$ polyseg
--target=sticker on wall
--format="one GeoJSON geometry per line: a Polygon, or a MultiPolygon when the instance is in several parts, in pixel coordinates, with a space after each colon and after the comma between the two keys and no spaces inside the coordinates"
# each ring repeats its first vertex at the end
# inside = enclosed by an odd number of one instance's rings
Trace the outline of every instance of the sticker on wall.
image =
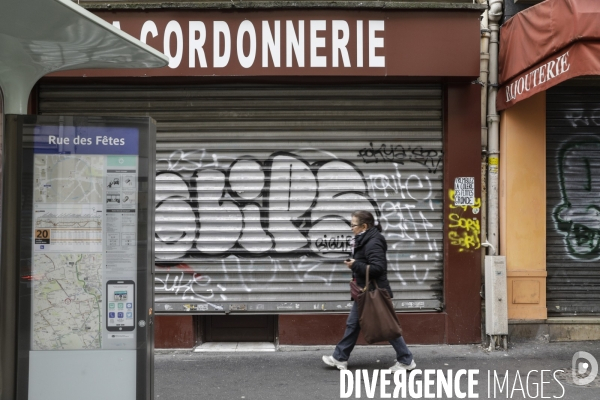
{"type": "Polygon", "coordinates": [[[471,206],[475,205],[475,177],[455,177],[454,190],[455,190],[454,203],[455,206],[471,206]]]}

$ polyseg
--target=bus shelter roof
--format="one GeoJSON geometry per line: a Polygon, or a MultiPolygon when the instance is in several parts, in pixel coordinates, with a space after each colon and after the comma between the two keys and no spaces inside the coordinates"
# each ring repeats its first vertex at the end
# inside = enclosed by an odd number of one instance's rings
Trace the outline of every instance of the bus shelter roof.
{"type": "Polygon", "coordinates": [[[0,0],[0,84],[4,97],[4,114],[26,114],[29,95],[32,88],[41,77],[51,72],[85,68],[152,68],[163,67],[168,64],[168,58],[163,54],[120,30],[69,0],[0,0]]]}

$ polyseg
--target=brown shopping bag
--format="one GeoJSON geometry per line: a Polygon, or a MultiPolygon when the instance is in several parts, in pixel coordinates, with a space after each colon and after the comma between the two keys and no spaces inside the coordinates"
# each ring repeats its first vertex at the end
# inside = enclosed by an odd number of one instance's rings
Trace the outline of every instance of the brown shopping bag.
{"type": "MultiPolygon", "coordinates": [[[[359,323],[365,339],[369,344],[396,339],[402,335],[402,331],[393,306],[390,296],[386,289],[379,288],[375,281],[375,290],[367,290],[359,294],[357,299],[359,310],[359,323]]],[[[366,284],[365,288],[370,288],[369,283],[369,270],[370,266],[367,266],[366,280],[366,284]]]]}

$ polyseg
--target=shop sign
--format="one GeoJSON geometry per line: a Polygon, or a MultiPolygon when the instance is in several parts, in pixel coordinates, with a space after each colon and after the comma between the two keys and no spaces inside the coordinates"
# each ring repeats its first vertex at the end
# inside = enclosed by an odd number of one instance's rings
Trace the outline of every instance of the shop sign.
{"type": "Polygon", "coordinates": [[[152,12],[122,11],[112,12],[98,11],[97,15],[118,28],[169,56],[169,67],[158,69],[130,70],[88,70],[84,72],[63,72],[54,75],[65,76],[237,76],[243,75],[316,76],[346,75],[358,76],[477,76],[479,63],[478,22],[476,14],[471,12],[458,12],[451,18],[442,13],[333,10],[286,10],[253,12],[191,11],[178,11],[169,10],[152,12]]]}
{"type": "Polygon", "coordinates": [[[544,84],[552,86],[554,85],[552,81],[569,70],[570,69],[569,58],[569,53],[568,51],[557,57],[555,60],[551,60],[534,69],[530,72],[519,77],[505,86],[506,103],[519,101],[521,96],[529,92],[536,87],[544,84]]]}
{"type": "Polygon", "coordinates": [[[502,111],[534,95],[570,79],[582,76],[600,75],[600,60],[597,55],[600,50],[600,26],[597,21],[600,16],[600,8],[597,1],[587,0],[573,0],[571,1],[548,1],[518,13],[501,27],[500,34],[498,69],[500,86],[497,95],[497,110],[502,111]]]}
{"type": "MultiPolygon", "coordinates": [[[[333,68],[366,67],[385,68],[385,55],[377,55],[378,49],[384,49],[385,20],[356,21],[352,26],[346,20],[332,20],[329,25],[326,20],[314,20],[258,21],[244,20],[239,25],[221,21],[213,21],[208,27],[204,21],[188,21],[187,27],[183,28],[177,20],[171,20],[162,33],[163,46],[165,53],[169,58],[169,68],[174,69],[180,67],[185,50],[188,54],[188,68],[225,68],[231,63],[244,68],[251,68],[255,63],[266,69],[270,64],[275,68],[298,66],[300,68],[325,68],[329,66],[333,68]],[[357,42],[351,55],[349,51],[350,36],[357,42]],[[213,43],[211,52],[207,54],[205,47],[208,41],[213,43]],[[368,61],[364,60],[363,47],[367,47],[368,61]],[[187,31],[188,41],[184,46],[184,29],[187,31]],[[330,52],[325,52],[327,45],[330,38],[330,52]],[[175,46],[171,46],[171,40],[175,38],[175,46]],[[310,50],[305,54],[305,47],[310,50]],[[282,21],[284,26],[282,34],[282,21]],[[235,53],[231,54],[234,47],[235,53]]],[[[155,37],[159,35],[156,23],[149,19],[142,25],[140,40],[146,43],[149,35],[155,37]]]]}

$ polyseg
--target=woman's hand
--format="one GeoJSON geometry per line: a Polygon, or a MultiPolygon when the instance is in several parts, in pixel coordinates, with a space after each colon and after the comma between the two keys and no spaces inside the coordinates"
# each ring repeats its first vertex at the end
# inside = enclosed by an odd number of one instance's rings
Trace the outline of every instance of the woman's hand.
{"type": "Polygon", "coordinates": [[[355,261],[354,259],[346,259],[344,262],[349,269],[351,269],[355,261]]]}

